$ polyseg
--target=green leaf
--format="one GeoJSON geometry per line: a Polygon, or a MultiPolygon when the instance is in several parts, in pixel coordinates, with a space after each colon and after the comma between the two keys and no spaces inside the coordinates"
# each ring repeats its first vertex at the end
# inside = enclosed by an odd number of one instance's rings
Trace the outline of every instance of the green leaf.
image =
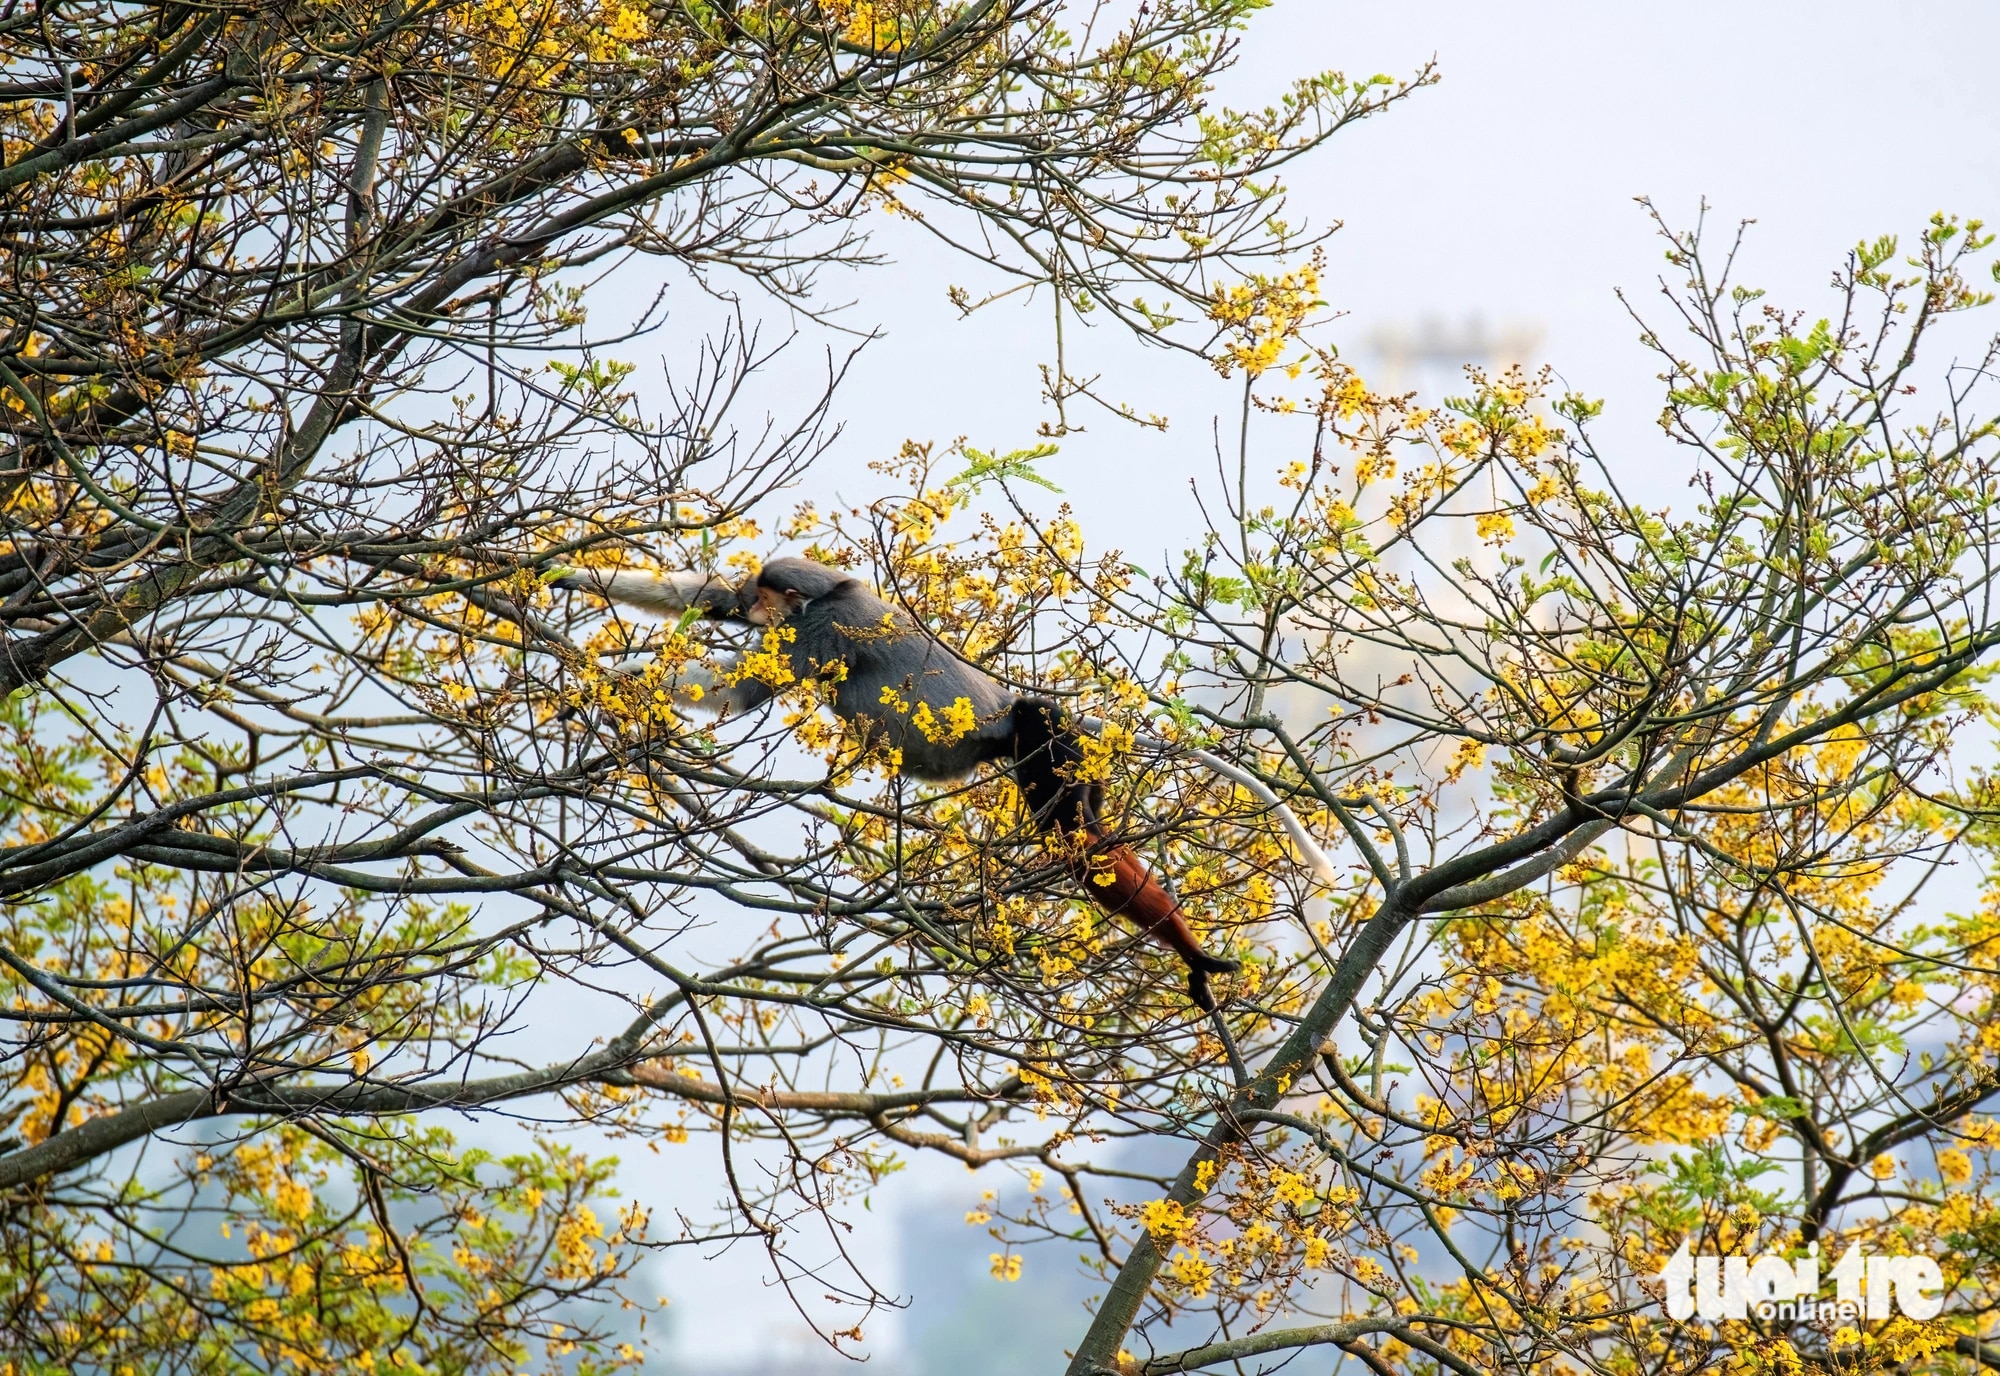
{"type": "Polygon", "coordinates": [[[1052,492],[1060,493],[1062,489],[1032,469],[1032,463],[1058,453],[1058,446],[1051,443],[1042,443],[1026,449],[1015,450],[999,456],[967,447],[964,452],[970,461],[965,470],[947,482],[947,486],[973,491],[990,481],[1008,482],[1017,480],[1032,483],[1052,492]]]}

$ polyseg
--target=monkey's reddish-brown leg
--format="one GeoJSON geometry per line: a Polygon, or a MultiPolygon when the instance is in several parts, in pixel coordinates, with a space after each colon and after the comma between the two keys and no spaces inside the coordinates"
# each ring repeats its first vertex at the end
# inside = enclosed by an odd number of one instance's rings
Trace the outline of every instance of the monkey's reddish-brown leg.
{"type": "Polygon", "coordinates": [[[1148,937],[1174,951],[1187,966],[1189,995],[1204,1011],[1215,1012],[1216,1004],[1207,986],[1207,975],[1240,969],[1238,962],[1204,953],[1180,906],[1131,849],[1108,838],[1098,822],[1101,786],[1081,780],[1083,756],[1076,737],[1056,703],[1022,697],[1012,711],[1013,736],[1005,743],[1035,828],[1058,840],[1069,870],[1083,892],[1107,914],[1129,918],[1148,937]]]}
{"type": "MultiPolygon", "coordinates": [[[[1126,917],[1145,933],[1189,961],[1204,954],[1182,910],[1128,846],[1094,849],[1073,866],[1084,892],[1109,915],[1126,917]]],[[[1101,844],[1102,838],[1091,838],[1101,844]]]]}
{"type": "Polygon", "coordinates": [[[1106,914],[1128,918],[1148,937],[1175,951],[1188,967],[1190,992],[1198,1006],[1212,1012],[1214,1004],[1207,986],[1206,974],[1235,970],[1238,963],[1209,955],[1201,946],[1182,909],[1127,845],[1106,845],[1104,837],[1092,830],[1081,834],[1089,845],[1070,864],[1081,888],[1106,914]]]}

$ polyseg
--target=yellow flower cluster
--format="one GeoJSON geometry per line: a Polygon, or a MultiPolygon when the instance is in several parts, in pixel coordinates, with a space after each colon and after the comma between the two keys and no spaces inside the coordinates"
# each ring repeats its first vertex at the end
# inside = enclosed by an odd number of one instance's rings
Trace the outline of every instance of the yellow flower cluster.
{"type": "MultiPolygon", "coordinates": [[[[1208,304],[1208,317],[1231,336],[1211,361],[1224,378],[1239,370],[1252,380],[1278,364],[1316,311],[1325,306],[1320,297],[1322,263],[1317,253],[1313,260],[1295,270],[1274,276],[1252,275],[1239,284],[1218,286],[1208,304]]],[[[1289,370],[1296,376],[1296,364],[1289,370]]]]}

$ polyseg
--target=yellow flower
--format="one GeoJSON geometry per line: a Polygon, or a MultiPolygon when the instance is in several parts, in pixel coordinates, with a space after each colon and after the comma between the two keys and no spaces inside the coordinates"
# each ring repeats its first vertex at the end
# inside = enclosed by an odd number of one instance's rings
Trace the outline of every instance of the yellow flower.
{"type": "Polygon", "coordinates": [[[1167,1199],[1158,1199],[1147,1202],[1140,1211],[1140,1219],[1143,1225],[1156,1240],[1165,1241],[1176,1239],[1184,1235],[1189,1229],[1190,1223],[1180,1203],[1167,1199]]]}
{"type": "Polygon", "coordinates": [[[294,1222],[304,1219],[311,1210],[314,1202],[311,1190],[305,1186],[292,1181],[285,1181],[276,1188],[273,1203],[273,1211],[278,1217],[294,1222]]]}
{"type": "Polygon", "coordinates": [[[1454,781],[1468,769],[1477,769],[1483,765],[1486,749],[1482,742],[1471,739],[1462,739],[1457,746],[1447,766],[1446,779],[1454,781]]]}
{"type": "Polygon", "coordinates": [[[1295,1206],[1301,1206],[1311,1201],[1314,1196],[1314,1192],[1311,1181],[1304,1175],[1284,1170],[1277,1170],[1272,1173],[1273,1194],[1282,1203],[1295,1206]]]}
{"type": "Polygon", "coordinates": [[[1022,1257],[1018,1254],[1009,1254],[995,1253],[990,1255],[990,1271],[995,1278],[1004,1282],[1015,1282],[1020,1278],[1022,1267],[1022,1257]]]}
{"type": "Polygon", "coordinates": [[[1176,1253],[1172,1266],[1173,1274],[1190,1295],[1197,1298],[1204,1296],[1211,1286],[1213,1275],[1213,1266],[1197,1255],[1186,1252],[1176,1253]]]}

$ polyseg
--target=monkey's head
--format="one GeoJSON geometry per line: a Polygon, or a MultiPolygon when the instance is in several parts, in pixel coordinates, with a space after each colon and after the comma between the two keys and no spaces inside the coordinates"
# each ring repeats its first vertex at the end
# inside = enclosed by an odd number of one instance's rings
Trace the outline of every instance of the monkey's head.
{"type": "Polygon", "coordinates": [[[774,625],[795,614],[809,602],[826,596],[856,581],[842,570],[806,558],[788,557],[774,560],[763,566],[755,585],[755,603],[746,616],[756,624],[774,625]]]}

